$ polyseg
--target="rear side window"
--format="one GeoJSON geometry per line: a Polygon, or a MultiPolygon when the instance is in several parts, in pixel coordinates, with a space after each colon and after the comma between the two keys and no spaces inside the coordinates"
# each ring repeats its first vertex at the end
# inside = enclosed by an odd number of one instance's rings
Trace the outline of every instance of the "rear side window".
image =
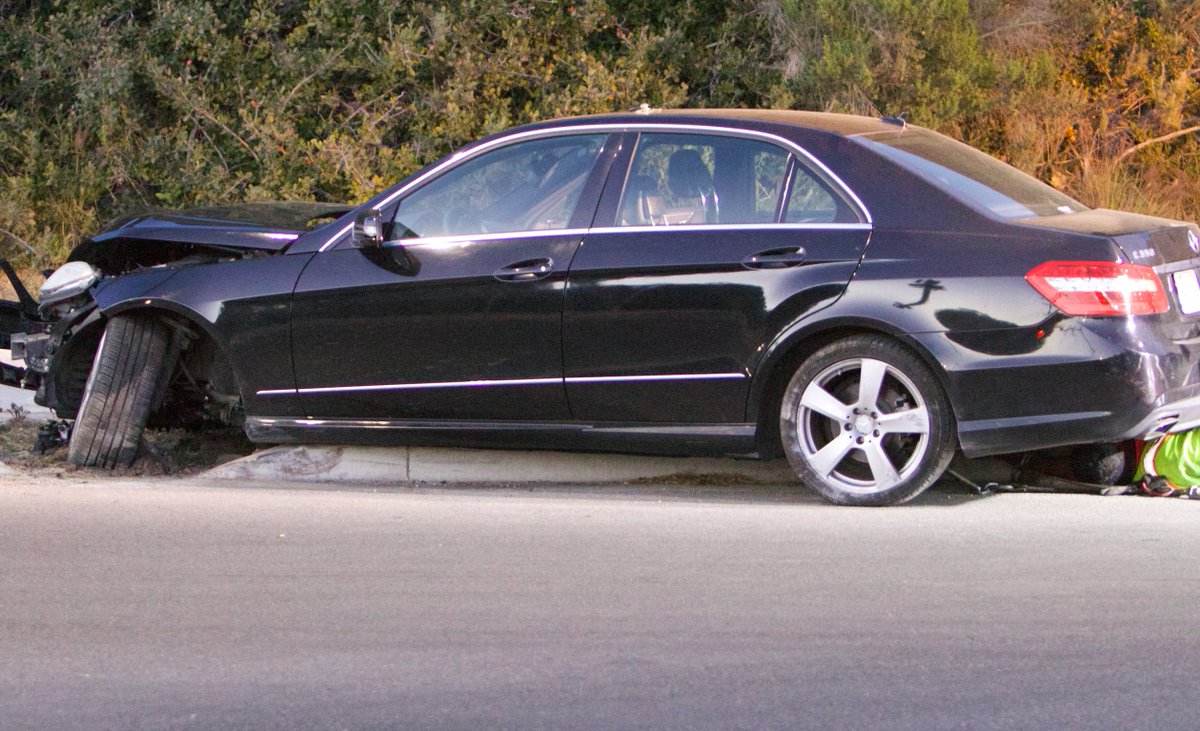
{"type": "Polygon", "coordinates": [[[1086,206],[1036,179],[972,147],[931,131],[917,128],[905,128],[902,133],[891,133],[853,138],[858,142],[936,186],[957,199],[1002,219],[1016,219],[1067,214],[1088,210],[1086,206]]]}
{"type": "Polygon", "coordinates": [[[789,153],[778,146],[759,141],[714,135],[643,133],[639,138],[619,207],[618,226],[670,226],[716,224],[771,223],[775,221],[788,166],[789,153]]]}
{"type": "Polygon", "coordinates": [[[783,220],[787,223],[858,223],[858,217],[853,211],[825,182],[797,163],[794,167],[788,188],[788,198],[783,220]]]}
{"type": "Polygon", "coordinates": [[[828,182],[784,148],[767,142],[730,136],[668,133],[642,133],[639,137],[619,207],[618,226],[670,226],[714,224],[829,223],[858,223],[860,219],[854,210],[828,182]]]}
{"type": "Polygon", "coordinates": [[[485,153],[454,168],[404,198],[397,209],[389,238],[398,239],[562,229],[567,228],[588,176],[608,135],[598,134],[559,137],[521,142],[485,153]]]}

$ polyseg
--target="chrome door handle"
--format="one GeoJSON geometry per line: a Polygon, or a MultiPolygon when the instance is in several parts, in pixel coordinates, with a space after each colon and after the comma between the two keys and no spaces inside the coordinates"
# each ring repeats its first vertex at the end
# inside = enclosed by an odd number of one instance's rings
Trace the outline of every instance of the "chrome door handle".
{"type": "Polygon", "coordinates": [[[549,258],[539,258],[515,263],[499,269],[493,273],[493,277],[501,281],[510,282],[519,282],[539,280],[549,275],[553,270],[553,260],[549,258]]]}
{"type": "Polygon", "coordinates": [[[785,247],[762,251],[748,256],[742,260],[742,265],[747,268],[754,269],[770,269],[791,267],[799,265],[805,262],[807,257],[805,249],[801,247],[785,247]]]}

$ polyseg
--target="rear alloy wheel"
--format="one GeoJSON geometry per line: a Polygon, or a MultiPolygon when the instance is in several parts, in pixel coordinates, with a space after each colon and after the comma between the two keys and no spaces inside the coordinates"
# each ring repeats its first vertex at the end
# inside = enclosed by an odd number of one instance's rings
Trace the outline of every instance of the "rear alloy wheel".
{"type": "Polygon", "coordinates": [[[73,429],[68,450],[69,461],[76,465],[110,468],[130,465],[136,456],[147,419],[153,409],[166,373],[166,363],[169,341],[168,327],[158,319],[142,316],[118,316],[109,321],[100,342],[73,429]]]}
{"type": "Polygon", "coordinates": [[[855,336],[823,347],[803,362],[787,386],[781,405],[781,433],[788,460],[802,481],[836,504],[877,506],[901,504],[921,493],[942,475],[954,453],[953,424],[946,397],[933,374],[916,356],[895,342],[879,336],[855,336]]]}

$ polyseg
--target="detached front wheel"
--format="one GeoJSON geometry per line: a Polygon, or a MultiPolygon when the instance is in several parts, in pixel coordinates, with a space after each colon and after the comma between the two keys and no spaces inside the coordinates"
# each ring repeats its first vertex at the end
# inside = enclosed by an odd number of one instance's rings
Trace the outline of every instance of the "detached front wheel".
{"type": "Polygon", "coordinates": [[[147,420],[159,397],[165,378],[170,334],[167,326],[156,318],[144,316],[116,316],[109,321],[95,356],[72,432],[68,450],[68,460],[75,465],[109,468],[130,465],[135,458],[147,420]]]}
{"type": "Polygon", "coordinates": [[[832,502],[845,505],[875,506],[894,505],[912,499],[934,483],[946,469],[954,453],[953,422],[948,402],[935,376],[915,355],[895,342],[879,336],[856,336],[824,346],[801,364],[787,386],[781,405],[781,435],[788,459],[801,480],[832,502]]]}

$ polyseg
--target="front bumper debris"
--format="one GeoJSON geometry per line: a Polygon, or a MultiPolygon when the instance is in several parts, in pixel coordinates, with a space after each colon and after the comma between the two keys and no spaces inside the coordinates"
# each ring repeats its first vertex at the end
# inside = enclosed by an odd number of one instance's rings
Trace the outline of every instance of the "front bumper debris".
{"type": "MultiPolygon", "coordinates": [[[[13,340],[20,340],[25,333],[35,329],[33,324],[38,318],[38,303],[27,290],[8,261],[0,258],[0,269],[8,279],[12,289],[17,297],[17,301],[0,301],[0,348],[11,349],[19,347],[13,345],[13,340]]],[[[36,387],[36,379],[31,383],[27,376],[27,369],[16,364],[23,359],[25,352],[23,342],[18,353],[12,353],[9,358],[0,359],[0,382],[6,385],[36,387]]]]}

